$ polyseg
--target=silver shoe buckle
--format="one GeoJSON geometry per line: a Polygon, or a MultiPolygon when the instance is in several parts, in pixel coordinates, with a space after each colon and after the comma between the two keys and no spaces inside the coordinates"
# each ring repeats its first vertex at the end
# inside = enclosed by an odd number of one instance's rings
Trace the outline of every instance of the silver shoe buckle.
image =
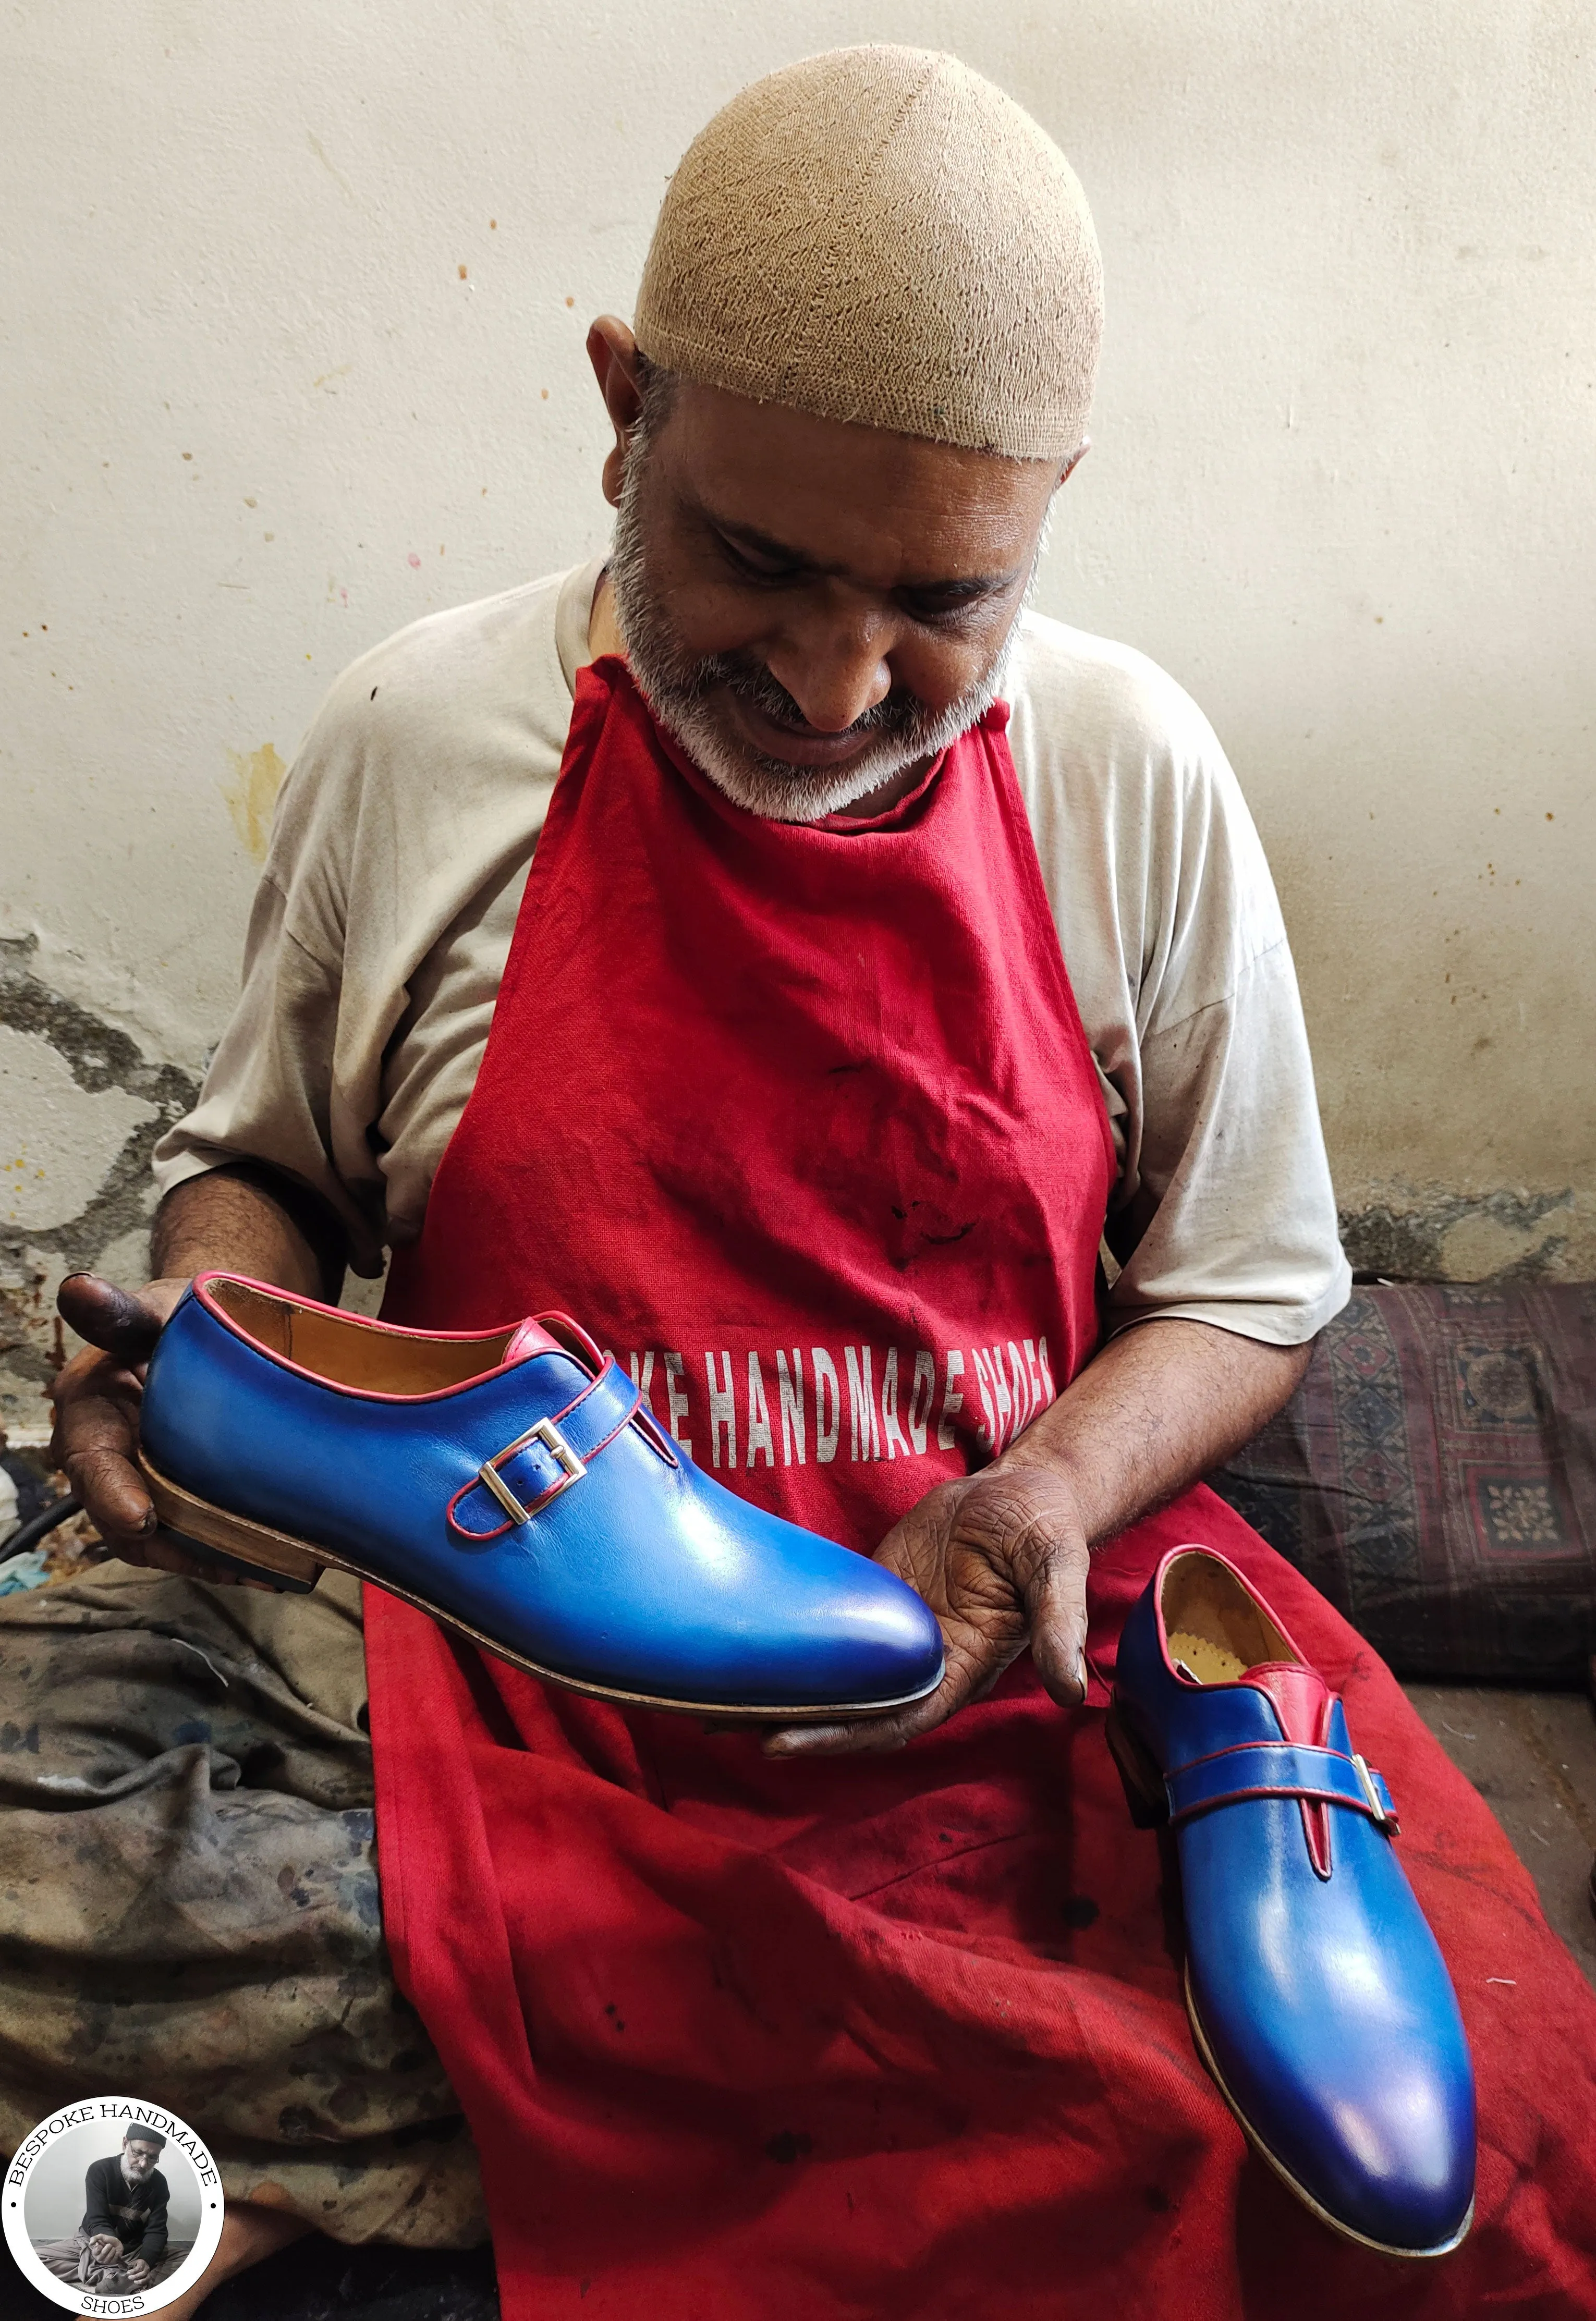
{"type": "Polygon", "coordinates": [[[514,1525],[521,1525],[588,1473],[588,1467],[552,1419],[542,1419],[479,1469],[479,1478],[514,1525]],[[541,1443],[563,1470],[561,1479],[538,1498],[534,1509],[525,1508],[503,1479],[497,1468],[534,1441],[541,1443]]]}
{"type": "Polygon", "coordinates": [[[1395,1834],[1400,1830],[1396,1815],[1382,1803],[1364,1758],[1357,1752],[1352,1752],[1351,1761],[1374,1824],[1383,1832],[1395,1834]]]}

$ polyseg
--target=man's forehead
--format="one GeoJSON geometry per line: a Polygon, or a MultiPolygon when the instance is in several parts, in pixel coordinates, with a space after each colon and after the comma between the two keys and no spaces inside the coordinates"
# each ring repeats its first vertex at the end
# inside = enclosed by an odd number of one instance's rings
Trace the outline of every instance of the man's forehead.
{"type": "Polygon", "coordinates": [[[1002,580],[1028,566],[1035,539],[1060,471],[1052,461],[1022,461],[816,416],[682,379],[657,442],[673,494],[689,514],[698,514],[756,548],[769,544],[796,554],[816,570],[835,571],[885,588],[935,585],[953,580],[1002,580]]]}

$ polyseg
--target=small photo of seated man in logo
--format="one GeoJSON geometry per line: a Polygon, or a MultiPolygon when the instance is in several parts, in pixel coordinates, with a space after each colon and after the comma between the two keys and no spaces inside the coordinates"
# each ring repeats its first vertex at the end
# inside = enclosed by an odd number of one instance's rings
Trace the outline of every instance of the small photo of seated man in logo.
{"type": "Polygon", "coordinates": [[[75,2151],[54,2153],[55,2169],[36,2171],[29,2187],[28,2235],[37,2258],[58,2280],[108,2299],[152,2289],[180,2268],[192,2249],[199,2217],[199,2188],[192,2168],[181,2153],[167,2153],[168,2137],[152,2125],[133,2119],[115,2148],[114,2124],[98,2137],[85,2128],[72,2135],[75,2151]],[[41,2237],[39,2227],[62,2221],[62,2208],[77,2184],[81,2219],[68,2231],[41,2237]],[[96,2142],[113,2144],[89,2159],[80,2179],[75,2165],[65,2178],[62,2162],[81,2162],[96,2142]]]}

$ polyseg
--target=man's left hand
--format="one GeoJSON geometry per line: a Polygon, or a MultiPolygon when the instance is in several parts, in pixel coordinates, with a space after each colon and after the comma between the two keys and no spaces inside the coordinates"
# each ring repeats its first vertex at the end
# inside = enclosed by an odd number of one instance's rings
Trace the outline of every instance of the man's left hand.
{"type": "Polygon", "coordinates": [[[890,1750],[901,1746],[990,1691],[1028,1642],[1038,1675],[1054,1701],[1072,1708],[1084,1700],[1088,1537],[1073,1488],[1062,1470],[1041,1462],[997,1467],[935,1488],[898,1522],[874,1558],[908,1582],[936,1614],[944,1633],[947,1669],[935,1691],[904,1711],[838,1724],[786,1726],[765,1741],[766,1754],[786,1756],[890,1750]]]}
{"type": "Polygon", "coordinates": [[[141,2255],[134,2255],[124,2262],[123,2272],[129,2286],[135,2288],[141,2287],[150,2277],[151,2268],[141,2255]]]}

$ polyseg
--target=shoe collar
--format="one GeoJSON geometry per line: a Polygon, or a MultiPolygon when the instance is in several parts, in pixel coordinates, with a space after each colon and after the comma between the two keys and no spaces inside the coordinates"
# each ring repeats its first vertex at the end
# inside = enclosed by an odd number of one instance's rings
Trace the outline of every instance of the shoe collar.
{"type": "Polygon", "coordinates": [[[350,1313],[242,1276],[211,1270],[196,1277],[191,1288],[197,1304],[222,1328],[267,1360],[324,1389],[369,1401],[411,1404],[435,1402],[480,1386],[502,1370],[548,1354],[576,1361],[590,1378],[603,1367],[605,1357],[590,1337],[571,1318],[555,1312],[492,1331],[417,1331],[350,1313]]]}
{"type": "MultiPolygon", "coordinates": [[[[1336,1698],[1322,1673],[1303,1655],[1279,1618],[1233,1562],[1213,1551],[1190,1546],[1171,1550],[1160,1561],[1154,1581],[1153,1599],[1160,1652],[1168,1675],[1184,1696],[1248,1691],[1266,1700],[1284,1742],[1316,1747],[1328,1746],[1336,1698]],[[1171,1640],[1186,1634],[1189,1621],[1222,1672],[1208,1673],[1190,1668],[1171,1640]]],[[[1304,1834],[1315,1870],[1323,1879],[1330,1874],[1329,1826],[1326,1807],[1303,1801],[1304,1834]]]]}

